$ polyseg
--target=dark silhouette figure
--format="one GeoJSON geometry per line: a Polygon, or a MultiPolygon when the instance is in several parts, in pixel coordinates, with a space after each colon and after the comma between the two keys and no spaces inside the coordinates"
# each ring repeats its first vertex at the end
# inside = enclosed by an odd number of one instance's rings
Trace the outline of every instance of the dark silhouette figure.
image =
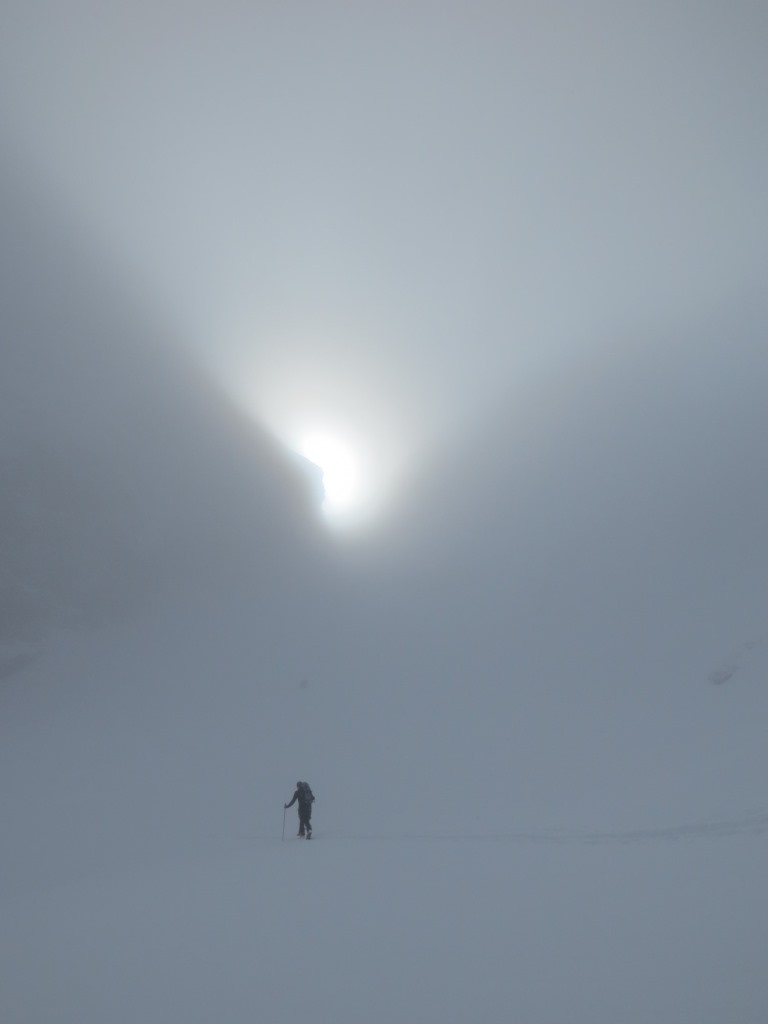
{"type": "Polygon", "coordinates": [[[297,835],[301,837],[311,838],[311,821],[312,805],[315,799],[309,784],[305,782],[297,782],[296,790],[290,802],[284,805],[286,809],[290,808],[295,802],[298,802],[298,807],[299,829],[297,835]]]}

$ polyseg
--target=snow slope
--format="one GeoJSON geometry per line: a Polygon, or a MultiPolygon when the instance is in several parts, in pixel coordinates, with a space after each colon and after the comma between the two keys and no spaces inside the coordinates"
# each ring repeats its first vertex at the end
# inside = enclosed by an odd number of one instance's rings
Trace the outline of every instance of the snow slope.
{"type": "MultiPolygon", "coordinates": [[[[562,815],[548,804],[534,763],[524,785],[514,776],[504,736],[491,743],[492,714],[483,717],[483,746],[472,749],[472,758],[497,758],[497,773],[480,780],[459,747],[455,757],[470,776],[460,788],[433,732],[420,728],[420,694],[387,715],[383,694],[374,688],[350,704],[346,681],[301,684],[287,666],[291,643],[267,656],[245,622],[187,607],[183,624],[143,622],[97,634],[56,636],[36,663],[5,682],[2,694],[2,799],[0,989],[4,1022],[298,1021],[415,1020],[648,1021],[757,1024],[768,998],[765,967],[768,896],[764,882],[768,803],[749,805],[738,750],[717,760],[731,796],[720,814],[675,819],[642,804],[626,814],[633,828],[612,828],[610,811],[562,815]],[[305,774],[317,792],[314,842],[296,840],[293,808],[282,840],[282,802],[305,774]],[[527,788],[543,797],[536,815],[502,788],[505,756],[514,795],[527,788]],[[452,784],[448,799],[435,792],[436,760],[452,784]],[[415,718],[412,735],[404,735],[400,718],[415,718]]],[[[739,684],[762,691],[768,660],[762,648],[739,684]]],[[[726,731],[735,717],[720,705],[718,716],[726,731]]],[[[558,751],[550,745],[545,756],[554,771],[558,751]]],[[[645,743],[662,735],[645,728],[645,743]]]]}

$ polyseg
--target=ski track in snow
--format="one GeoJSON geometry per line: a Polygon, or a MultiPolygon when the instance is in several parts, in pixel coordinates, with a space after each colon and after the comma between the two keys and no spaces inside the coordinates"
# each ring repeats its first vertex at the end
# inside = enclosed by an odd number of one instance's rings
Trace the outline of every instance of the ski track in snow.
{"type": "Polygon", "coordinates": [[[720,686],[730,681],[741,669],[753,651],[764,644],[768,635],[768,630],[743,642],[738,649],[728,657],[715,669],[709,673],[708,679],[711,684],[720,686]]]}
{"type": "MultiPolygon", "coordinates": [[[[322,840],[367,842],[392,842],[415,841],[421,842],[478,841],[562,845],[595,845],[608,844],[629,845],[652,842],[672,842],[683,840],[724,838],[740,835],[761,835],[768,832],[768,808],[752,811],[738,817],[712,819],[669,826],[618,831],[579,831],[554,829],[532,830],[516,830],[508,832],[434,832],[372,833],[344,832],[332,830],[314,832],[312,841],[322,840]]],[[[279,836],[255,835],[236,835],[235,841],[249,843],[280,842],[279,836]]],[[[290,842],[298,837],[290,836],[283,841],[290,842]]]]}

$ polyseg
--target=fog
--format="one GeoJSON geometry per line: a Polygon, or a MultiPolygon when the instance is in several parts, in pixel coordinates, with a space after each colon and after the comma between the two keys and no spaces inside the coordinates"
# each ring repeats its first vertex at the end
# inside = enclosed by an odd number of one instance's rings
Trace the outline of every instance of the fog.
{"type": "Polygon", "coordinates": [[[764,16],[746,3],[691,15],[682,3],[623,12],[454,5],[447,11],[320,8],[115,6],[114,12],[4,5],[1,120],[7,148],[0,176],[0,1008],[3,1022],[208,1021],[498,1020],[752,1024],[766,1015],[768,545],[765,146],[756,115],[765,101],[764,16]],[[320,470],[290,450],[298,430],[333,427],[367,454],[371,513],[349,528],[328,528],[320,470]],[[295,810],[282,813],[299,777],[317,793],[312,845],[295,838],[295,810]]]}
{"type": "Polygon", "coordinates": [[[0,24],[0,125],[8,150],[112,249],[124,273],[164,304],[180,335],[250,412],[286,443],[320,425],[352,437],[371,464],[371,484],[384,501],[451,432],[462,432],[538,374],[598,356],[601,345],[636,350],[652,334],[679,328],[692,333],[762,287],[766,257],[765,41],[768,30],[760,4],[651,3],[618,12],[606,4],[367,5],[351,12],[346,5],[185,4],[93,4],[4,3],[0,24]]]}

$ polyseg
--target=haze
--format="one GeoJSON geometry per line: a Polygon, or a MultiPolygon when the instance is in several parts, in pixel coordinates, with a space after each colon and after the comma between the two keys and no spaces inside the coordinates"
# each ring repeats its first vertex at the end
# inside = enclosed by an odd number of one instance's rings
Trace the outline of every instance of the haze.
{"type": "Polygon", "coordinates": [[[37,4],[5,3],[0,14],[0,857],[0,1018],[5,1022],[112,1022],[364,1020],[755,1024],[768,1010],[766,901],[768,594],[766,200],[766,13],[757,5],[460,4],[441,5],[37,4]],[[329,530],[321,469],[301,455],[302,439],[315,437],[354,454],[364,496],[357,515],[329,530]],[[313,844],[302,843],[281,809],[300,777],[318,794],[313,844]]]}

